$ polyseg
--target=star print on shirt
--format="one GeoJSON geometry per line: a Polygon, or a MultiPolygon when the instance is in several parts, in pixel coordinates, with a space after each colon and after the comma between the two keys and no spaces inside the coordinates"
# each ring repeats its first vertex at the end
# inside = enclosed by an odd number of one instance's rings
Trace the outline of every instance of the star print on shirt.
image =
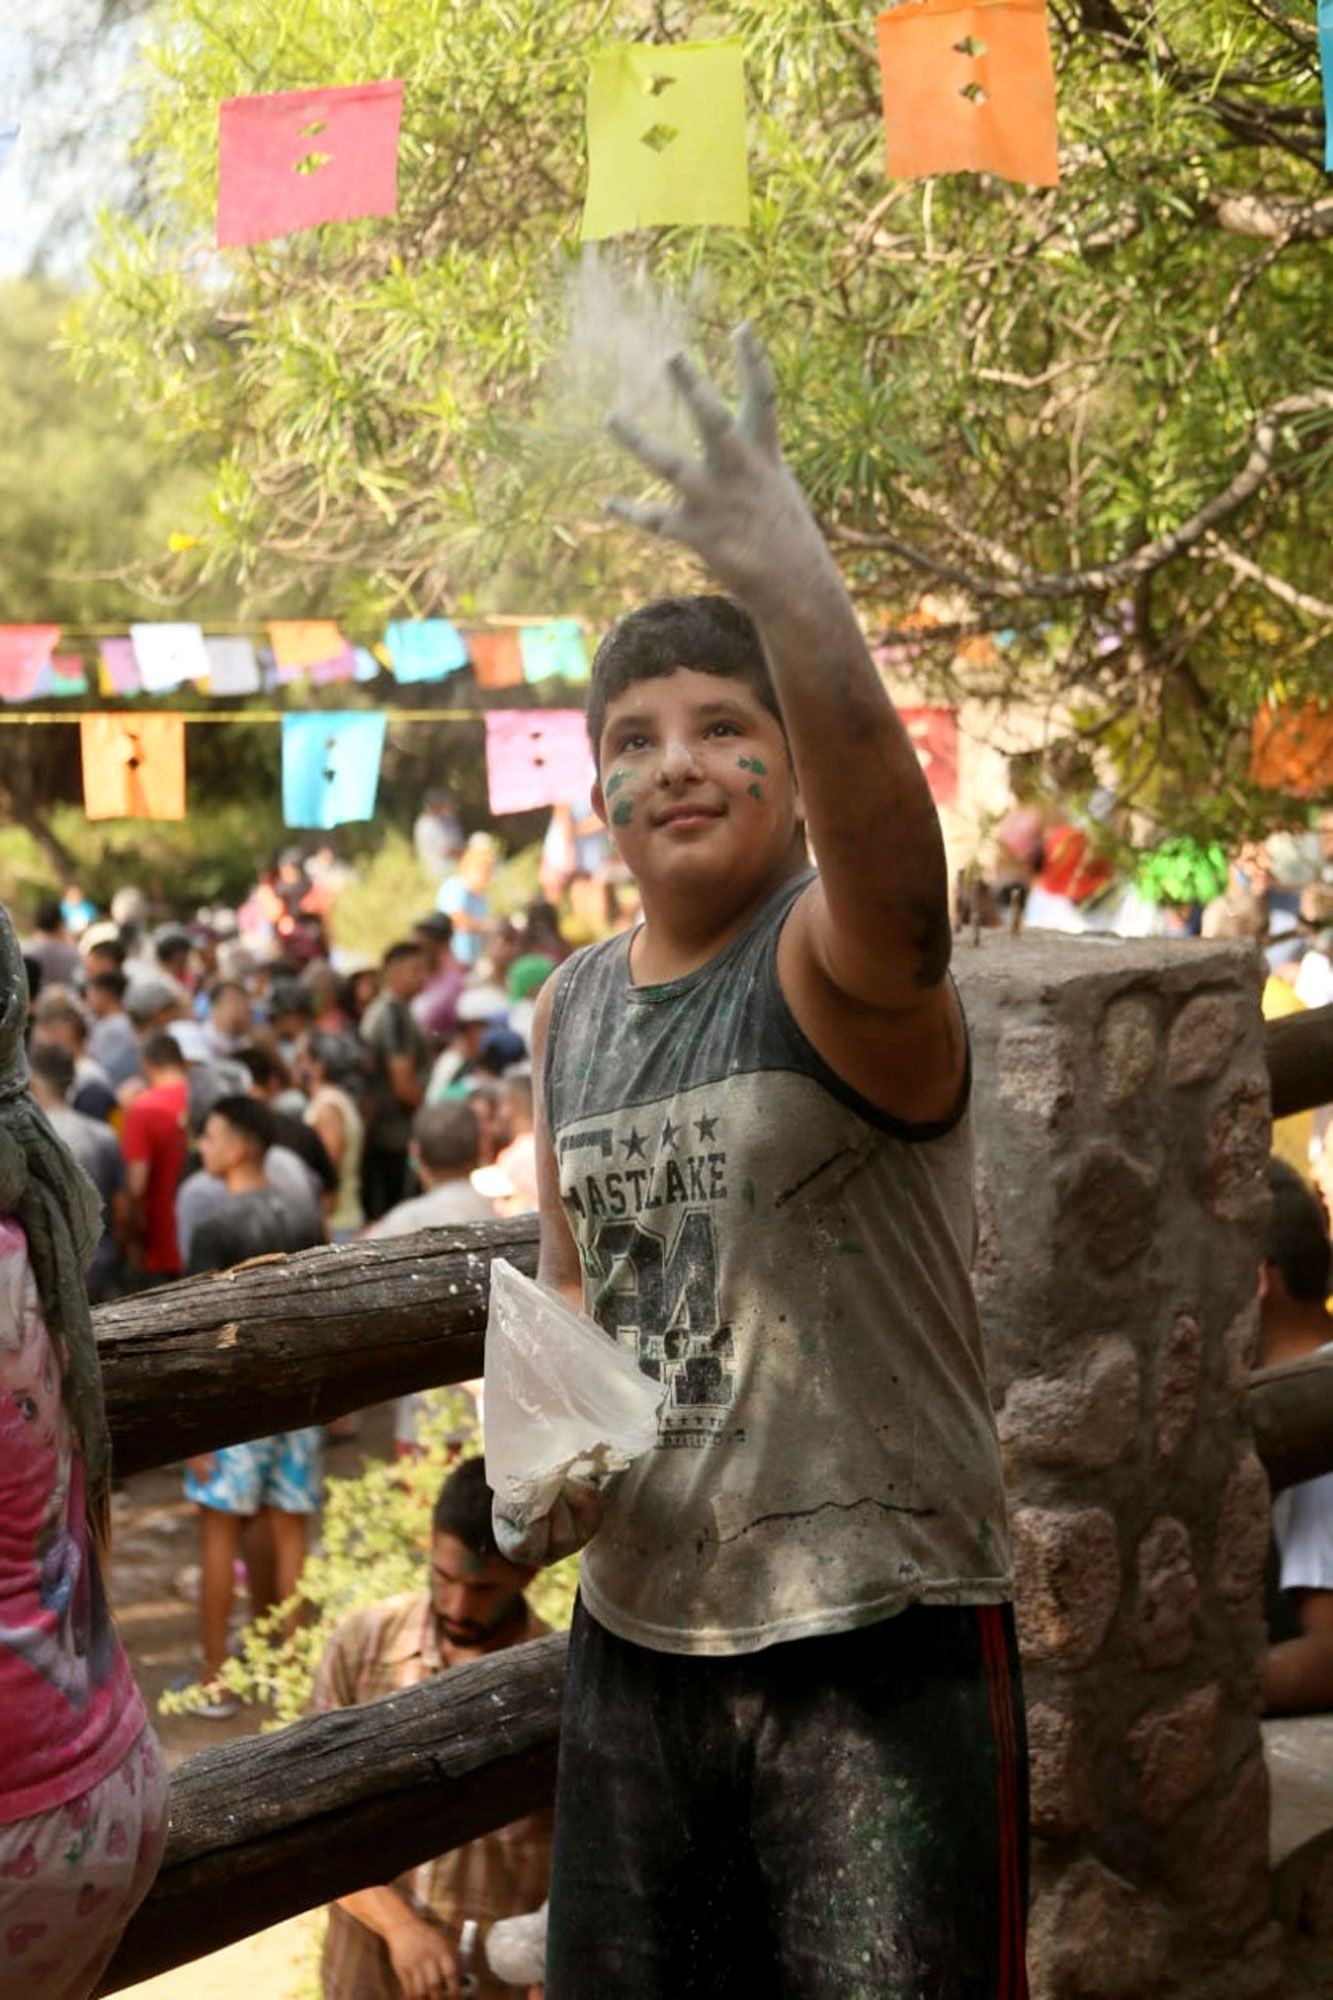
{"type": "Polygon", "coordinates": [[[665,1123],[662,1131],[661,1144],[664,1149],[674,1149],[678,1147],[682,1126],[674,1124],[669,1118],[665,1123]]]}
{"type": "Polygon", "coordinates": [[[644,1136],[639,1134],[635,1127],[621,1143],[625,1147],[627,1159],[640,1158],[646,1158],[645,1141],[644,1136]]]}
{"type": "Polygon", "coordinates": [[[700,1142],[711,1141],[715,1140],[718,1120],[715,1116],[701,1116],[695,1123],[697,1133],[700,1142]]]}

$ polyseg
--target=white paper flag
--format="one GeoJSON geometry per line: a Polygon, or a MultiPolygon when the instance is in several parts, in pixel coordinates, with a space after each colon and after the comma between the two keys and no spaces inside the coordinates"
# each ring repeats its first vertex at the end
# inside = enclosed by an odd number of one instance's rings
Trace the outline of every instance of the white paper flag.
{"type": "Polygon", "coordinates": [[[261,688],[261,678],[253,643],[246,637],[208,637],[204,642],[208,665],[210,691],[213,695],[238,696],[258,692],[261,688]]]}
{"type": "Polygon", "coordinates": [[[209,676],[209,663],[201,630],[197,623],[163,623],[132,624],[130,633],[145,693],[167,692],[185,682],[196,682],[209,676]]]}

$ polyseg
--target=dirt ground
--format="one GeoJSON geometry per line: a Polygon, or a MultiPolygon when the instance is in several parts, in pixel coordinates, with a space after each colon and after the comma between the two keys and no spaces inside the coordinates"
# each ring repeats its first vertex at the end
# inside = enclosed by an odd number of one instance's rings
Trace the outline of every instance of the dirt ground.
{"type": "MultiPolygon", "coordinates": [[[[128,1479],[126,1500],[118,1502],[109,1582],[119,1629],[171,1769],[194,1752],[260,1731],[263,1713],[244,1709],[224,1721],[157,1714],[157,1698],[175,1677],[198,1671],[198,1613],[196,1605],[177,1593],[175,1578],[198,1558],[195,1510],[183,1497],[179,1469],[161,1469],[128,1479]]],[[[279,2000],[303,2000],[317,1991],[314,1972],[319,1916],[311,1912],[123,1991],[136,2000],[279,2000]]],[[[326,1455],[326,1470],[344,1476],[355,1475],[366,1457],[388,1457],[392,1433],[391,1406],[386,1404],[364,1413],[358,1439],[332,1442],[326,1455]]],[[[245,1615],[244,1597],[238,1592],[237,1616],[245,1615]]]]}

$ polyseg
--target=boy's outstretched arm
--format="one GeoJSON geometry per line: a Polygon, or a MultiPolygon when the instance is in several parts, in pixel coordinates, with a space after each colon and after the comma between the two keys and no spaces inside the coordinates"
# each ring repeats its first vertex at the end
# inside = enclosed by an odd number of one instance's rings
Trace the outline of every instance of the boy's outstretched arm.
{"type": "MultiPolygon", "coordinates": [[[[737,417],[681,355],[669,364],[674,383],[693,414],[705,450],[698,462],[663,447],[623,420],[611,418],[611,430],[642,462],[676,489],[674,501],[655,507],[613,500],[609,510],[633,524],[691,547],[752,615],[764,641],[789,737],[822,881],[802,918],[809,948],[833,988],[860,1008],[919,1017],[907,1038],[916,1041],[922,1015],[947,1015],[952,1028],[955,1003],[946,980],[951,944],[945,852],[935,807],[914,749],[873,665],[849,597],[807,504],[780,453],[773,372],[755,334],[747,325],[735,336],[743,393],[737,417]]],[[[962,1037],[948,1032],[939,1038],[943,1060],[961,1074],[962,1037]]]]}

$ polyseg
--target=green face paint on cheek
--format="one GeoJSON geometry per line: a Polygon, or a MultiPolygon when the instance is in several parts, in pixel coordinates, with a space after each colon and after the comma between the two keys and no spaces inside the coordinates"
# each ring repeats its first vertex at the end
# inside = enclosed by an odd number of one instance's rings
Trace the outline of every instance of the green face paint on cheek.
{"type": "Polygon", "coordinates": [[[619,802],[614,808],[611,816],[613,825],[617,827],[625,827],[632,823],[633,817],[633,800],[628,798],[619,802]]]}
{"type": "Polygon", "coordinates": [[[624,770],[619,770],[612,773],[605,784],[605,795],[608,799],[613,798],[618,790],[629,780],[631,773],[624,770]]]}
{"type": "Polygon", "coordinates": [[[757,777],[768,776],[768,767],[758,757],[742,757],[738,759],[739,768],[750,771],[757,777]]]}
{"type": "Polygon", "coordinates": [[[752,782],[747,788],[750,796],[758,802],[763,802],[764,796],[763,788],[756,782],[752,782]]]}

